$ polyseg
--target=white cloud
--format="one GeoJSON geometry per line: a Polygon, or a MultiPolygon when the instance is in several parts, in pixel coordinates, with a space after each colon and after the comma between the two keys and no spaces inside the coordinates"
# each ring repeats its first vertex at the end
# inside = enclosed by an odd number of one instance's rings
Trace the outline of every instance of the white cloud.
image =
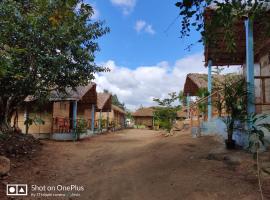
{"type": "Polygon", "coordinates": [[[148,24],[146,21],[142,20],[138,20],[135,25],[134,28],[135,29],[137,33],[145,32],[149,34],[154,35],[156,33],[152,26],[153,25],[148,24]]]}
{"type": "Polygon", "coordinates": [[[146,26],[146,22],[142,20],[138,20],[135,25],[135,27],[134,27],[137,32],[141,32],[145,27],[146,26]]]}
{"type": "Polygon", "coordinates": [[[127,15],[131,13],[129,12],[132,12],[136,4],[136,0],[111,0],[111,2],[112,4],[121,8],[123,12],[123,14],[127,15]]]}
{"type": "Polygon", "coordinates": [[[147,25],[145,29],[145,33],[146,32],[153,35],[154,33],[155,35],[155,31],[152,27],[152,25],[147,25]]]}
{"type": "MultiPolygon", "coordinates": [[[[193,54],[178,60],[171,67],[168,62],[164,61],[152,66],[140,66],[135,69],[131,69],[122,66],[118,66],[114,61],[110,60],[102,64],[105,66],[110,68],[112,72],[97,74],[95,82],[96,82],[98,91],[103,91],[103,89],[107,89],[118,96],[120,100],[124,102],[129,109],[133,110],[137,109],[140,105],[147,106],[155,105],[153,98],[165,98],[169,92],[178,92],[183,89],[187,73],[207,73],[207,68],[204,67],[203,56],[202,52],[197,54],[193,54]]],[[[232,67],[228,70],[224,70],[227,72],[236,71],[237,68],[232,67]]]]}

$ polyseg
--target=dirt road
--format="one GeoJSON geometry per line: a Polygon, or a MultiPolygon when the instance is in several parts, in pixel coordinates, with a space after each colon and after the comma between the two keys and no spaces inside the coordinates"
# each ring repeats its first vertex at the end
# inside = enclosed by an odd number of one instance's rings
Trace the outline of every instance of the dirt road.
{"type": "MultiPolygon", "coordinates": [[[[208,153],[213,149],[221,145],[210,137],[203,137],[194,139],[188,134],[180,134],[170,137],[164,137],[158,132],[146,130],[138,130],[132,129],[100,136],[79,142],[59,142],[45,141],[41,154],[32,160],[21,164],[12,168],[11,175],[7,182],[26,183],[30,186],[34,184],[39,186],[76,185],[84,187],[84,191],[79,193],[81,197],[71,197],[68,199],[99,200],[185,200],[210,200],[215,199],[230,200],[237,199],[254,200],[259,199],[255,175],[247,169],[242,170],[242,165],[233,166],[223,161],[207,159],[208,153]]],[[[62,199],[53,197],[28,197],[24,199],[62,199]]]]}

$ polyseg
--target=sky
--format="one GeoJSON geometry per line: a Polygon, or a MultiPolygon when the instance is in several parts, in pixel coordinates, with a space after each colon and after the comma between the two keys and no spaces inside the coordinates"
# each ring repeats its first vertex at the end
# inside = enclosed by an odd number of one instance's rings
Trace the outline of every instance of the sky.
{"type": "MultiPolygon", "coordinates": [[[[101,50],[96,55],[96,63],[110,68],[111,72],[96,74],[94,80],[97,84],[97,88],[100,92],[106,89],[117,95],[120,101],[124,102],[127,108],[131,110],[135,110],[141,106],[150,106],[157,105],[153,102],[153,98],[165,98],[169,92],[178,92],[183,89],[186,76],[189,73],[207,73],[207,69],[204,67],[203,46],[198,43],[189,50],[186,49],[189,45],[199,40],[200,36],[198,32],[193,31],[190,37],[186,38],[180,38],[180,18],[178,18],[178,10],[175,6],[176,0],[92,0],[85,1],[93,6],[95,13],[92,19],[104,21],[106,26],[110,28],[111,32],[98,40],[101,50]]],[[[226,72],[234,71],[239,69],[228,68],[226,72]]]]}

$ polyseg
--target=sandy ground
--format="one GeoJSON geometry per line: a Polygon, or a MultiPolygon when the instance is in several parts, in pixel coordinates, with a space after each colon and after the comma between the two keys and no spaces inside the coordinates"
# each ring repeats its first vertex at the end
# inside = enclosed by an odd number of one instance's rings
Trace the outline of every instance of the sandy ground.
{"type": "MultiPolygon", "coordinates": [[[[253,169],[241,164],[237,165],[231,164],[222,160],[209,160],[207,157],[210,151],[221,146],[214,138],[210,137],[193,138],[188,134],[179,134],[169,137],[162,136],[159,132],[147,130],[140,130],[132,129],[95,137],[90,139],[78,142],[62,142],[44,141],[43,150],[33,160],[16,163],[13,168],[8,178],[3,182],[14,183],[26,183],[30,186],[35,184],[41,186],[73,185],[84,186],[84,192],[59,192],[67,194],[79,194],[79,197],[70,197],[64,199],[103,200],[184,200],[210,200],[214,199],[231,200],[237,199],[244,200],[254,200],[259,199],[257,185],[257,180],[253,169]]],[[[58,197],[31,197],[29,196],[22,199],[62,199],[58,197]]],[[[7,199],[5,195],[0,193],[0,199],[7,199]]],[[[242,156],[249,158],[252,155],[246,154],[242,156]]],[[[5,190],[2,183],[0,192],[5,190]]],[[[29,191],[29,193],[38,193],[29,191]]]]}

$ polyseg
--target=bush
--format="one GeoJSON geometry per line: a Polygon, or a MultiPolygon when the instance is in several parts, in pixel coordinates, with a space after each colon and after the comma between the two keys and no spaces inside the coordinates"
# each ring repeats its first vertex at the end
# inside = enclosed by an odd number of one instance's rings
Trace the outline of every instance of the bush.
{"type": "Polygon", "coordinates": [[[162,120],[164,121],[160,121],[160,128],[168,131],[168,132],[172,129],[172,125],[169,120],[162,120]]]}
{"type": "Polygon", "coordinates": [[[174,106],[173,103],[180,97],[178,96],[177,96],[175,92],[173,93],[169,93],[169,98],[162,99],[154,98],[153,100],[159,104],[159,107],[156,107],[154,111],[154,120],[158,122],[161,128],[162,128],[170,132],[177,117],[177,111],[181,109],[181,106],[174,106]]]}
{"type": "Polygon", "coordinates": [[[107,128],[107,120],[106,119],[102,119],[101,124],[101,128],[107,128]]]}
{"type": "Polygon", "coordinates": [[[173,124],[177,116],[177,112],[178,108],[176,107],[159,107],[155,109],[154,114],[154,119],[156,124],[159,125],[160,128],[163,129],[167,130],[169,133],[173,126],[173,124]]]}
{"type": "Polygon", "coordinates": [[[82,119],[80,120],[78,120],[77,124],[76,133],[79,135],[85,133],[87,129],[87,124],[86,120],[82,119]]]}

